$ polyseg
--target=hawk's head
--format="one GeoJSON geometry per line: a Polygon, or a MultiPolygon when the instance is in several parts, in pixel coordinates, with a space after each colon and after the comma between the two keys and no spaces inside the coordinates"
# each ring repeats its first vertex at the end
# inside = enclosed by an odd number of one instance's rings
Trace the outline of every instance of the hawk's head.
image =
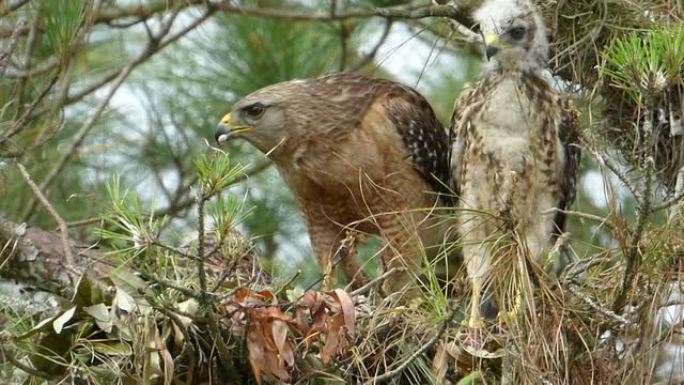
{"type": "Polygon", "coordinates": [[[285,140],[288,134],[286,131],[289,126],[287,110],[292,108],[291,103],[293,95],[286,92],[288,88],[281,85],[277,85],[261,89],[245,97],[234,104],[230,112],[223,117],[217,126],[215,132],[215,138],[220,145],[236,138],[244,138],[266,154],[277,147],[279,143],[285,140]]]}
{"type": "Polygon", "coordinates": [[[347,74],[338,74],[311,79],[286,81],[260,89],[245,97],[234,104],[230,113],[224,116],[216,128],[215,137],[220,145],[234,138],[243,138],[273,158],[295,151],[291,146],[325,138],[333,140],[336,134],[346,132],[358,124],[369,104],[373,99],[377,87],[373,87],[368,78],[347,74]]]}
{"type": "Polygon", "coordinates": [[[544,24],[530,0],[487,0],[474,14],[474,18],[479,24],[485,40],[485,51],[487,60],[491,63],[491,67],[505,69],[514,69],[543,68],[546,64],[548,53],[548,44],[544,24]]]}

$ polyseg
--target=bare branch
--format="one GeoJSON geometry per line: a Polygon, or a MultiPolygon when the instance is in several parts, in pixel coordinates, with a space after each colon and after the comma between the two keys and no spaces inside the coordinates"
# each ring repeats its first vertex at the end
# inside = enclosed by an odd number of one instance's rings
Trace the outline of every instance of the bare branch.
{"type": "MultiPolygon", "coordinates": [[[[59,74],[57,71],[51,78],[46,85],[40,92],[30,105],[5,133],[0,138],[0,145],[15,135],[23,128],[26,121],[45,98],[49,93],[57,82],[59,78],[59,74]]],[[[10,158],[12,155],[9,155],[10,158]]]]}
{"type": "MultiPolygon", "coordinates": [[[[446,17],[457,21],[462,24],[470,25],[469,12],[470,6],[457,7],[453,5],[434,5],[428,2],[421,4],[413,4],[363,10],[353,10],[345,12],[327,13],[306,13],[283,10],[263,8],[250,8],[235,6],[226,2],[222,2],[216,6],[226,13],[282,19],[292,21],[325,21],[380,17],[388,19],[419,19],[433,17],[446,17]]],[[[461,2],[464,4],[469,2],[461,2]]]]}
{"type": "MultiPolygon", "coordinates": [[[[384,273],[379,276],[373,279],[361,287],[351,292],[349,296],[355,297],[359,295],[363,294],[370,290],[372,287],[377,286],[386,280],[390,276],[406,269],[394,267],[384,272],[384,273]]],[[[346,287],[344,291],[348,291],[350,287],[346,287]]]]}
{"type": "Polygon", "coordinates": [[[204,219],[205,212],[204,211],[204,206],[208,198],[202,190],[198,197],[198,237],[197,256],[196,260],[197,264],[197,271],[201,294],[200,300],[204,301],[207,291],[206,273],[204,265],[205,254],[204,239],[205,235],[204,232],[205,228],[204,219]]]}
{"type": "Polygon", "coordinates": [[[226,13],[262,17],[283,19],[291,21],[328,21],[380,17],[392,19],[416,19],[432,17],[444,17],[451,18],[469,26],[470,21],[468,17],[470,9],[477,5],[478,1],[453,1],[449,4],[433,4],[427,1],[421,4],[411,4],[379,8],[375,7],[371,8],[344,12],[332,12],[308,13],[277,9],[254,7],[245,7],[233,5],[231,1],[223,1],[215,3],[209,3],[205,0],[177,0],[175,1],[161,1],[144,5],[125,8],[103,10],[94,19],[94,23],[107,23],[124,18],[134,18],[140,20],[146,19],[155,14],[174,7],[187,7],[208,4],[226,13]]]}
{"type": "MultiPolygon", "coordinates": [[[[27,39],[25,57],[23,65],[27,68],[31,68],[32,64],[32,57],[37,45],[39,35],[38,31],[41,20],[40,16],[36,15],[31,23],[27,39]]],[[[23,111],[28,78],[21,78],[19,81],[16,93],[16,100],[18,115],[23,111]]]]}
{"type": "Polygon", "coordinates": [[[62,244],[64,251],[65,259],[68,266],[74,266],[74,260],[69,242],[68,233],[68,228],[66,223],[34,182],[24,166],[21,163],[17,162],[17,166],[24,179],[42,205],[44,206],[56,222],[58,223],[60,231],[62,244]]]}
{"type": "Polygon", "coordinates": [[[21,30],[26,27],[27,23],[25,20],[20,20],[15,26],[11,36],[7,51],[0,53],[0,79],[4,76],[7,66],[9,59],[14,52],[18,44],[18,40],[20,35],[21,30]]]}
{"type": "Polygon", "coordinates": [[[357,63],[355,65],[351,70],[352,73],[359,70],[373,61],[378,52],[380,48],[386,41],[390,33],[393,22],[391,19],[387,19],[381,36],[378,41],[370,51],[357,63]]]}
{"type": "Polygon", "coordinates": [[[128,7],[120,7],[104,9],[94,17],[94,23],[103,23],[108,24],[122,19],[131,18],[141,22],[148,19],[156,14],[170,10],[181,10],[188,7],[207,4],[207,0],[162,0],[155,2],[147,2],[143,5],[139,5],[128,7]]]}
{"type": "MultiPolygon", "coordinates": [[[[32,376],[49,380],[50,380],[54,377],[51,374],[31,367],[21,362],[15,358],[13,353],[7,351],[3,348],[0,348],[2,352],[2,356],[15,367],[32,376]]],[[[0,346],[7,346],[4,342],[0,346]]]]}
{"type": "Polygon", "coordinates": [[[587,213],[576,211],[567,210],[563,210],[558,208],[551,208],[551,209],[544,211],[543,214],[554,212],[562,213],[568,215],[574,216],[585,219],[597,222],[607,227],[611,230],[615,228],[614,224],[610,221],[609,221],[607,217],[603,217],[587,213]]]}
{"type": "MultiPolygon", "coordinates": [[[[145,49],[133,60],[121,69],[115,79],[113,84],[95,110],[83,124],[77,133],[75,134],[73,142],[54,167],[40,184],[40,189],[44,191],[62,171],[70,159],[76,152],[92,129],[95,123],[104,111],[112,97],[134,69],[159,51],[181,38],[207,20],[215,11],[215,9],[209,9],[204,15],[197,19],[181,30],[164,41],[160,42],[163,37],[170,32],[171,24],[175,18],[175,15],[164,25],[154,40],[149,42],[145,49]]],[[[35,206],[35,200],[25,213],[24,218],[30,214],[35,206]]]]}
{"type": "MultiPolygon", "coordinates": [[[[232,5],[228,2],[208,3],[211,11],[219,10],[229,14],[242,15],[281,19],[291,21],[341,21],[351,19],[358,19],[380,17],[390,20],[401,19],[420,19],[432,17],[445,17],[452,20],[456,29],[460,32],[469,31],[467,27],[472,24],[469,15],[469,9],[473,6],[474,1],[465,1],[458,2],[464,6],[444,5],[433,5],[428,2],[418,5],[405,5],[381,8],[373,8],[362,10],[353,10],[345,12],[308,13],[266,8],[257,8],[243,7],[232,5]]],[[[162,1],[142,6],[101,11],[94,19],[94,23],[109,23],[122,18],[134,18],[139,22],[146,20],[155,14],[166,10],[174,6],[180,9],[207,4],[206,0],[184,0],[182,1],[162,1]]],[[[79,101],[116,78],[118,71],[106,75],[98,81],[74,95],[70,95],[64,104],[71,104],[79,101]]]]}
{"type": "Polygon", "coordinates": [[[641,199],[637,201],[637,224],[631,232],[629,249],[625,257],[626,261],[626,265],[623,280],[620,291],[613,304],[613,310],[618,311],[623,307],[626,301],[628,292],[632,287],[638,272],[642,259],[640,248],[641,241],[645,228],[647,220],[652,210],[651,198],[654,181],[654,169],[655,167],[653,158],[649,156],[644,159],[643,166],[646,174],[644,178],[642,191],[640,195],[641,199]]]}
{"type": "MultiPolygon", "coordinates": [[[[168,207],[157,210],[153,215],[156,217],[160,216],[169,215],[173,216],[175,214],[190,207],[197,202],[192,198],[186,198],[185,200],[181,200],[183,194],[176,194],[177,197],[168,207]]],[[[252,166],[237,177],[231,181],[230,185],[234,185],[255,176],[268,169],[274,164],[267,159],[252,166]]],[[[190,191],[190,186],[196,183],[197,179],[193,178],[191,181],[181,187],[176,191],[179,193],[185,193],[190,191]]]]}
{"type": "Polygon", "coordinates": [[[680,176],[678,176],[678,182],[674,192],[674,196],[667,200],[657,205],[653,206],[650,212],[651,214],[662,210],[667,209],[677,204],[684,199],[684,188],[682,188],[680,180],[684,179],[684,167],[679,172],[680,176]]]}
{"type": "Polygon", "coordinates": [[[632,194],[638,201],[642,198],[637,188],[633,184],[630,179],[625,173],[620,170],[619,166],[615,164],[612,160],[608,158],[603,156],[594,150],[594,155],[601,165],[603,165],[616,175],[620,180],[623,184],[632,194]]]}
{"type": "Polygon", "coordinates": [[[602,306],[595,301],[590,298],[582,293],[577,289],[576,285],[571,283],[571,284],[567,286],[569,291],[583,302],[595,310],[608,317],[622,324],[627,325],[631,324],[632,322],[610,310],[602,306]]]}
{"type": "Polygon", "coordinates": [[[454,312],[452,309],[446,317],[437,333],[431,339],[426,342],[407,359],[400,365],[396,368],[373,378],[366,383],[367,385],[380,383],[393,378],[399,375],[416,359],[426,351],[433,346],[435,342],[441,338],[454,316],[454,312]]]}
{"type": "Polygon", "coordinates": [[[0,17],[3,17],[8,15],[14,12],[29,2],[31,0],[20,0],[18,1],[13,3],[7,4],[0,4],[0,17]]]}

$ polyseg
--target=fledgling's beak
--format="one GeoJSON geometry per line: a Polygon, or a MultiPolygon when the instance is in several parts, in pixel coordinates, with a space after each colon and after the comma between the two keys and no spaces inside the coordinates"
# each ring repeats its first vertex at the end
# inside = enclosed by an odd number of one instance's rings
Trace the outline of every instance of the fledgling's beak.
{"type": "Polygon", "coordinates": [[[494,34],[490,34],[485,37],[485,53],[487,61],[490,61],[492,57],[498,53],[500,49],[497,45],[498,41],[498,37],[494,34]]]}
{"type": "Polygon", "coordinates": [[[231,140],[240,136],[240,134],[245,132],[251,129],[251,126],[241,125],[237,125],[233,122],[231,113],[227,113],[221,120],[217,125],[215,129],[214,135],[216,140],[219,145],[226,143],[231,140]]]}

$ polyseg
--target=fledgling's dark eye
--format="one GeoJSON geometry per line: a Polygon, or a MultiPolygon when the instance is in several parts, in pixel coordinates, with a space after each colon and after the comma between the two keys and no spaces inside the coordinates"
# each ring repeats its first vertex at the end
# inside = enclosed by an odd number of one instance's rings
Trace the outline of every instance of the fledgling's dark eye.
{"type": "Polygon", "coordinates": [[[523,27],[515,27],[509,30],[509,34],[513,40],[521,40],[525,35],[526,29],[523,27]]]}
{"type": "Polygon", "coordinates": [[[244,112],[246,116],[252,119],[256,119],[260,118],[263,114],[266,108],[263,104],[259,103],[255,103],[255,104],[250,105],[243,108],[243,112],[244,112]]]}

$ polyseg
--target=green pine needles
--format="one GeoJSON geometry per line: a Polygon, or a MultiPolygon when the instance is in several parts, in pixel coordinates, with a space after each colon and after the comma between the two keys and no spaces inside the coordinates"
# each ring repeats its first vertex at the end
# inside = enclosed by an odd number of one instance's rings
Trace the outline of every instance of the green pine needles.
{"type": "Polygon", "coordinates": [[[637,102],[644,96],[658,94],[671,85],[681,83],[684,75],[684,24],[674,28],[664,28],[652,30],[647,33],[632,32],[623,39],[616,39],[604,52],[605,65],[601,72],[613,82],[616,87],[623,90],[637,102]]]}

